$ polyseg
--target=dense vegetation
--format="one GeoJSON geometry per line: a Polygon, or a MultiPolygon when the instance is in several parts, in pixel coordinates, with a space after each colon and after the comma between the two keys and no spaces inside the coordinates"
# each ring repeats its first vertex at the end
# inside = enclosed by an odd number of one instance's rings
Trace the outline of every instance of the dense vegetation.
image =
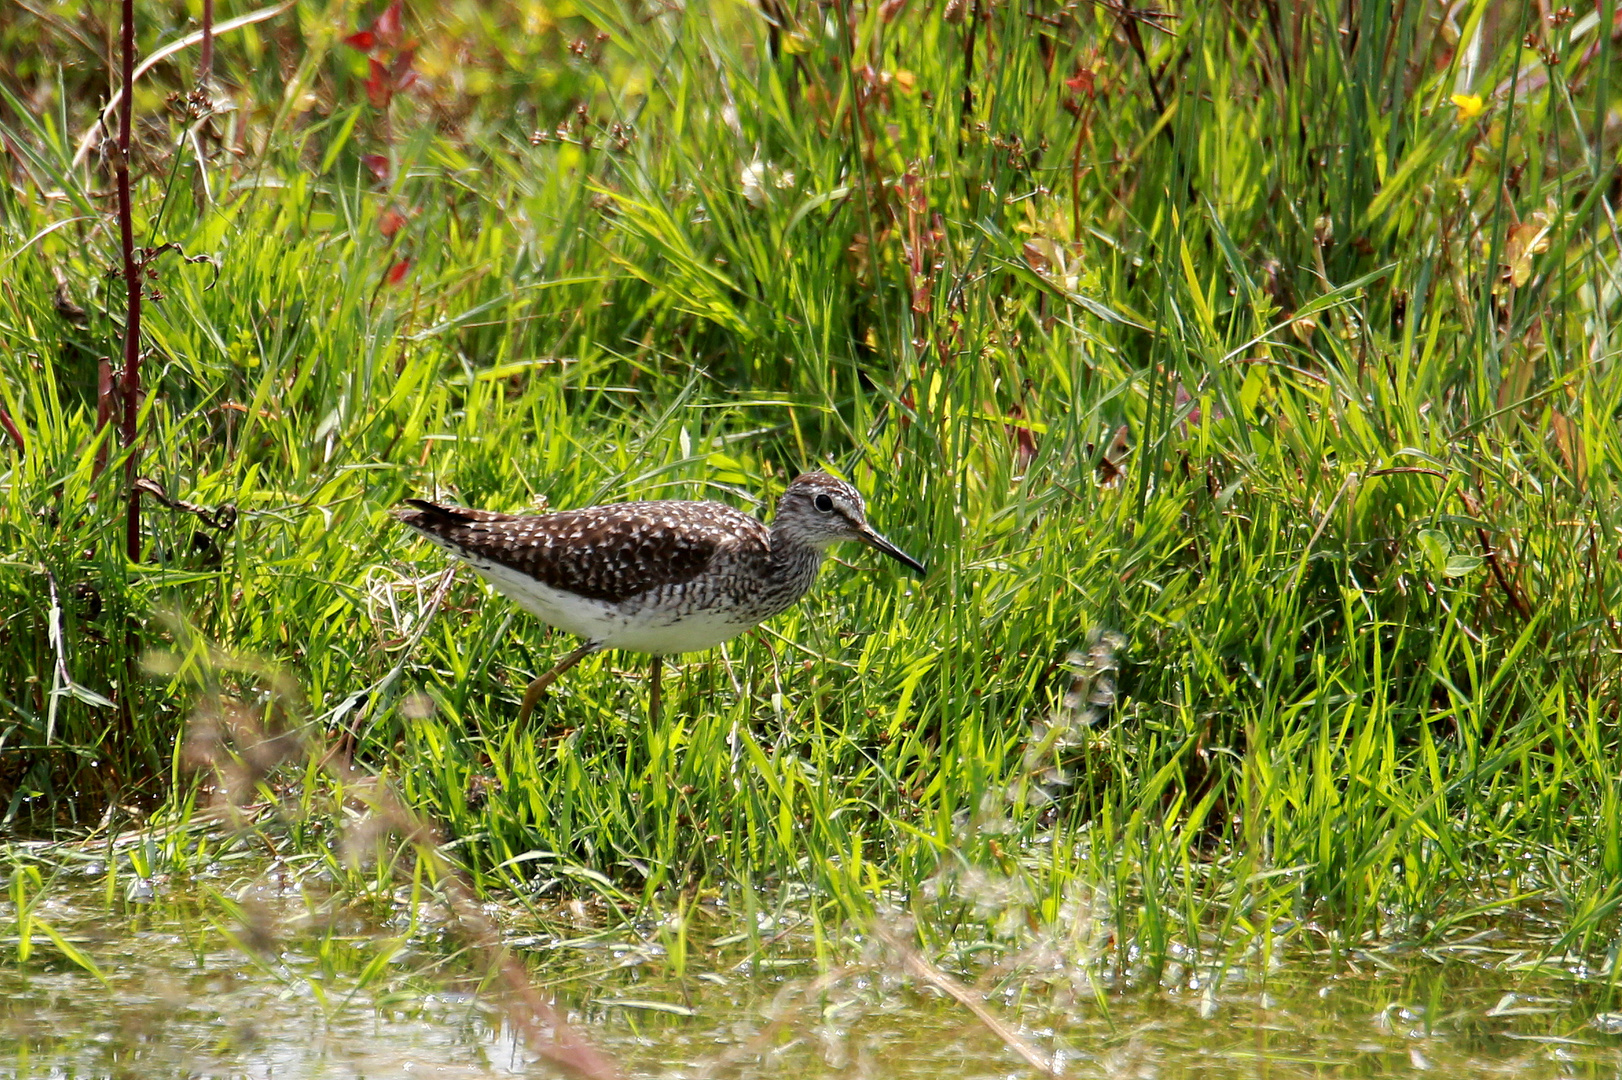
{"type": "MultiPolygon", "coordinates": [[[[1510,916],[1549,928],[1548,951],[1604,967],[1622,894],[1617,598],[1622,576],[1617,164],[1612,13],[1484,3],[1186,4],[1169,11],[1036,0],[595,4],[350,4],[297,0],[243,26],[249,5],[222,2],[213,89],[194,95],[195,51],[173,51],[135,83],[134,235],[149,254],[140,442],[124,446],[98,387],[98,359],[118,356],[126,309],[102,108],[116,28],[107,11],[16,8],[1,17],[0,398],[10,427],[0,447],[0,802],[9,831],[169,825],[148,856],[180,873],[210,850],[202,807],[244,777],[289,850],[334,861],[332,784],[312,763],[268,759],[255,739],[285,729],[394,779],[408,802],[442,825],[485,890],[600,897],[616,912],[678,909],[694,897],[804,912],[821,932],[905,909],[927,946],[1049,943],[1125,975],[1181,958],[1380,940],[1442,941],[1510,916]],[[650,728],[640,659],[602,654],[566,676],[526,730],[512,723],[524,683],[570,645],[463,573],[441,592],[443,558],[387,517],[401,497],[433,491],[501,510],[670,495],[768,501],[798,469],[823,465],[858,483],[881,530],[932,565],[921,583],[853,550],[801,607],[720,651],[686,658],[650,728]],[[146,480],[138,561],[124,551],[129,454],[146,480]]],[[[197,5],[138,4],[142,57],[193,30],[197,5]]]]}

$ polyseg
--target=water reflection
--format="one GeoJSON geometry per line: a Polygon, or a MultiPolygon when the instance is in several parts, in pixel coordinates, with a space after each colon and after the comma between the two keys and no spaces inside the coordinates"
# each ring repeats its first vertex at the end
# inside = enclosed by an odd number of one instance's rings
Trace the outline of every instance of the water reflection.
{"type": "MultiPolygon", "coordinates": [[[[311,901],[310,893],[286,886],[252,899],[280,932],[250,931],[202,894],[178,898],[172,890],[147,903],[109,902],[99,883],[56,880],[33,912],[93,961],[106,983],[73,964],[39,934],[27,963],[18,963],[16,932],[0,941],[0,1076],[467,1077],[556,1075],[526,1049],[435,919],[311,901]]],[[[1220,986],[1194,979],[1146,990],[1081,997],[1013,977],[977,988],[991,1008],[1070,1077],[1350,1077],[1402,1075],[1555,1077],[1614,1076],[1622,1069],[1622,1016],[1596,1010],[1594,991],[1572,980],[1516,972],[1497,960],[1525,953],[1497,942],[1491,957],[1431,951],[1362,952],[1337,965],[1296,960],[1271,973],[1264,985],[1233,976],[1220,986]]],[[[684,978],[675,978],[664,950],[649,937],[600,935],[576,941],[531,929],[512,938],[585,1035],[613,1056],[630,1076],[986,1078],[1033,1074],[1001,1040],[957,1004],[876,956],[859,965],[820,975],[790,936],[768,965],[750,965],[739,944],[707,951],[690,942],[684,978]]],[[[16,911],[0,903],[0,926],[13,928],[16,911]]]]}

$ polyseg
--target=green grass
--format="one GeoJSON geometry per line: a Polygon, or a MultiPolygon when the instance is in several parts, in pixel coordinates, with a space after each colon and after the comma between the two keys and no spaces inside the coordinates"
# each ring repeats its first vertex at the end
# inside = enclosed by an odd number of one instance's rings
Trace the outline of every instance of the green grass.
{"type": "MultiPolygon", "coordinates": [[[[0,450],[0,793],[9,830],[91,827],[113,806],[184,820],[198,794],[176,746],[197,703],[220,693],[254,704],[267,664],[299,688],[284,715],[352,748],[452,835],[482,889],[603,893],[622,911],[674,910],[695,892],[719,892],[740,911],[802,909],[835,951],[848,924],[905,909],[926,945],[998,952],[1050,937],[1110,970],[1158,969],[1180,948],[1235,961],[1289,939],[1437,941],[1497,910],[1553,921],[1567,950],[1603,967],[1622,901],[1618,771],[1618,371],[1612,41],[1581,20],[1551,26],[1515,5],[1470,5],[1444,33],[1430,5],[1181,7],[1163,29],[1140,21],[1143,60],[1105,7],[938,5],[797,7],[777,34],[746,4],[655,8],[444,5],[407,13],[424,82],[380,110],[367,102],[365,59],[339,41],[377,12],[308,1],[219,45],[234,112],[213,121],[232,153],[164,115],[163,95],[191,77],[187,53],[153,70],[141,88],[137,236],[218,262],[157,261],[140,470],[189,503],[241,510],[225,533],[148,500],[146,559],[121,556],[121,447],[96,474],[95,359],[116,353],[122,311],[103,171],[72,159],[103,85],[64,25],[11,24],[0,108],[13,182],[0,191],[0,398],[28,443],[0,450]],[[524,683],[570,645],[463,573],[424,630],[441,559],[386,516],[402,496],[440,490],[500,510],[653,496],[770,497],[800,468],[838,468],[868,493],[875,523],[932,570],[917,584],[857,552],[764,633],[685,660],[651,729],[640,661],[609,653],[570,672],[525,731],[512,725],[524,683]],[[1027,752],[1071,685],[1067,658],[1105,629],[1123,637],[1114,707],[1034,761],[1027,752]],[[57,279],[89,318],[79,327],[56,310],[57,279]],[[255,664],[209,663],[205,640],[255,664]]],[[[290,843],[320,852],[318,774],[286,766],[266,782],[292,804],[290,843]]],[[[143,52],[182,33],[177,9],[141,4],[143,52]]]]}

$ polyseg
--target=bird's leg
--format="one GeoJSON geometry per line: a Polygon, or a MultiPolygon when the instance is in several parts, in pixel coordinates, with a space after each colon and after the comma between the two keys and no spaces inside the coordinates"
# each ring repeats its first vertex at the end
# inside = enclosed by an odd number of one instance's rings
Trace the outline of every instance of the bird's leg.
{"type": "Polygon", "coordinates": [[[652,659],[649,694],[649,705],[650,727],[657,727],[659,720],[661,708],[661,689],[662,657],[657,654],[653,654],[652,659]]]}
{"type": "Polygon", "coordinates": [[[531,682],[527,688],[522,702],[518,720],[519,725],[525,724],[541,695],[550,684],[585,657],[601,648],[600,643],[588,641],[568,654],[551,669],[531,682]]]}

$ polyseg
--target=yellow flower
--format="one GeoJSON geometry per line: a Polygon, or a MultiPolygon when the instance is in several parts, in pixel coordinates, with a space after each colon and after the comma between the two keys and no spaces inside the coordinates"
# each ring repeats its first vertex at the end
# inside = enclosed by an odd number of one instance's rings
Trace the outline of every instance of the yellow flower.
{"type": "Polygon", "coordinates": [[[1485,108],[1485,101],[1481,95],[1475,95],[1453,94],[1450,99],[1458,109],[1458,120],[1462,123],[1473,119],[1481,114],[1485,108]]]}

